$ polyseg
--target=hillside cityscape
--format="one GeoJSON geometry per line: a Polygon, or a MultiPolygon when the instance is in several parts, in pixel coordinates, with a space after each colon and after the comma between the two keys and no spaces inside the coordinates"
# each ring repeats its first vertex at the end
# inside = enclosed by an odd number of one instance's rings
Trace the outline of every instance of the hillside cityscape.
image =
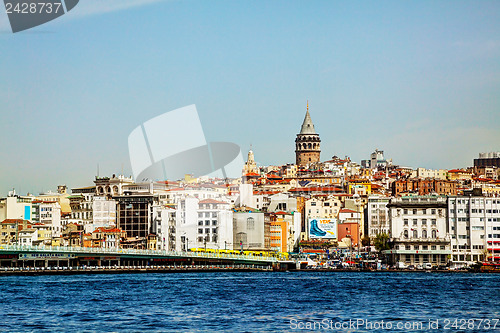
{"type": "MultiPolygon", "coordinates": [[[[384,151],[377,149],[359,164],[348,157],[329,156],[321,160],[321,140],[308,109],[295,141],[296,162],[283,165],[258,166],[254,156],[259,154],[250,149],[240,177],[235,179],[212,178],[188,174],[181,180],[138,181],[121,174],[94,177],[87,186],[69,189],[64,185],[57,185],[57,191],[22,195],[13,190],[0,200],[0,245],[15,245],[29,247],[73,247],[200,252],[214,252],[264,254],[278,254],[287,258],[302,257],[309,268],[333,265],[353,266],[363,262],[374,267],[381,266],[428,268],[446,267],[452,269],[469,267],[478,262],[500,261],[500,153],[480,153],[467,168],[433,170],[400,165],[385,156],[384,151]]],[[[1,266],[11,265],[10,258],[0,258],[1,266]]]]}

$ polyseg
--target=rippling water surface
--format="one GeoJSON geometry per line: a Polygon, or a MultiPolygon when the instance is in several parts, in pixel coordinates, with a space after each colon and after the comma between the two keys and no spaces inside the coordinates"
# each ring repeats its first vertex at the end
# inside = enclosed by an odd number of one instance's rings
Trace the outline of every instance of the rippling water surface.
{"type": "Polygon", "coordinates": [[[269,273],[208,273],[138,274],[14,277],[0,277],[2,331],[107,331],[205,331],[251,332],[260,331],[339,331],[334,325],[344,325],[340,331],[349,332],[429,331],[468,332],[500,331],[500,323],[493,329],[496,320],[500,318],[500,275],[474,274],[317,272],[269,273]],[[474,318],[491,320],[489,329],[482,323],[469,321],[474,318]],[[435,331],[429,328],[428,320],[439,321],[435,331]],[[397,323],[413,325],[413,329],[396,328],[397,323]],[[468,327],[458,320],[453,327],[453,319],[469,320],[468,327]],[[444,331],[448,319],[448,329],[444,331]]]}

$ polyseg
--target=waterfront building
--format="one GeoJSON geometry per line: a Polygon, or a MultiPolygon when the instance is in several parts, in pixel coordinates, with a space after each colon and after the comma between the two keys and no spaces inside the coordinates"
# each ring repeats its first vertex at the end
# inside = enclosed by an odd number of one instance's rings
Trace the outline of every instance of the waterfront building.
{"type": "Polygon", "coordinates": [[[307,103],[307,109],[305,117],[300,132],[297,136],[295,141],[296,165],[302,167],[312,164],[320,162],[320,151],[321,153],[320,145],[321,141],[319,136],[316,132],[311,117],[309,113],[309,108],[307,103]]]}
{"type": "MultiPolygon", "coordinates": [[[[233,239],[231,243],[234,250],[264,250],[269,248],[270,243],[266,244],[265,237],[266,239],[265,224],[265,214],[262,212],[247,208],[249,209],[242,209],[233,213],[233,239]]],[[[270,234],[270,229],[266,232],[270,234]]]]}
{"type": "Polygon", "coordinates": [[[175,217],[176,217],[175,244],[177,250],[186,250],[194,248],[221,249],[231,249],[233,241],[232,236],[232,218],[233,213],[230,209],[230,203],[224,201],[212,199],[201,199],[190,196],[186,196],[181,198],[177,203],[175,217]]]}
{"type": "Polygon", "coordinates": [[[282,252],[288,252],[288,237],[287,233],[288,227],[287,228],[288,223],[284,219],[280,218],[275,215],[271,215],[270,222],[270,244],[269,248],[271,251],[282,252]]]}
{"type": "Polygon", "coordinates": [[[391,199],[388,205],[389,211],[390,233],[390,240],[393,245],[391,250],[385,251],[385,254],[389,256],[389,261],[394,264],[400,261],[409,264],[415,265],[429,263],[433,265],[442,265],[447,264],[449,255],[451,255],[451,241],[447,226],[447,201],[446,197],[436,196],[416,196],[412,197],[403,197],[391,199]]]}
{"type": "Polygon", "coordinates": [[[0,245],[5,245],[18,244],[19,236],[19,232],[26,229],[31,226],[31,222],[27,220],[21,219],[4,219],[0,224],[0,245]]]}
{"type": "Polygon", "coordinates": [[[339,246],[342,247],[357,248],[360,243],[360,230],[358,222],[340,222],[337,226],[337,238],[339,242],[339,246]]]}
{"type": "Polygon", "coordinates": [[[41,223],[37,222],[39,223],[34,223],[32,224],[32,228],[37,231],[38,235],[37,236],[37,244],[35,245],[43,245],[50,246],[52,242],[52,232],[51,227],[52,226],[41,223]]]}
{"type": "Polygon", "coordinates": [[[126,233],[127,240],[122,243],[125,247],[145,249],[147,248],[147,236],[150,234],[152,221],[152,209],[155,199],[152,193],[128,193],[125,195],[112,197],[116,201],[117,227],[126,233]]]}
{"type": "Polygon", "coordinates": [[[451,262],[453,266],[460,266],[469,265],[477,261],[488,260],[500,261],[500,198],[491,197],[469,196],[453,196],[448,198],[448,204],[449,232],[451,236],[452,254],[451,262]]]}
{"type": "Polygon", "coordinates": [[[99,227],[92,232],[92,247],[108,248],[112,249],[113,248],[119,248],[121,239],[126,237],[126,233],[120,229],[116,228],[111,228],[99,227]]]}
{"type": "Polygon", "coordinates": [[[84,229],[83,225],[74,223],[68,223],[64,228],[63,232],[62,233],[62,238],[64,239],[64,243],[69,246],[83,246],[83,242],[82,237],[84,233],[84,229]]]}
{"type": "Polygon", "coordinates": [[[61,216],[61,209],[60,205],[58,201],[46,201],[36,200],[32,202],[33,210],[36,215],[35,223],[40,223],[49,226],[53,237],[61,237],[63,228],[61,216]]]}
{"type": "MultiPolygon", "coordinates": [[[[116,226],[116,200],[108,199],[104,196],[94,196],[92,204],[92,211],[93,221],[92,226],[94,229],[101,227],[112,227],[116,226]]],[[[87,229],[84,232],[88,233],[92,231],[87,229]]]]}
{"type": "Polygon", "coordinates": [[[38,230],[32,229],[30,224],[27,228],[19,231],[18,235],[19,239],[19,243],[17,244],[24,246],[30,246],[37,245],[38,241],[38,235],[37,231],[38,230]]]}
{"type": "MultiPolygon", "coordinates": [[[[176,251],[176,234],[177,230],[176,226],[177,216],[177,210],[174,208],[166,206],[157,205],[153,207],[153,212],[156,228],[154,231],[157,235],[157,250],[176,251]]],[[[183,249],[178,250],[185,250],[185,248],[181,248],[183,249]]]]}
{"type": "Polygon", "coordinates": [[[390,235],[389,212],[387,205],[391,198],[378,195],[372,195],[368,197],[367,212],[368,236],[373,240],[377,235],[382,234],[390,235]]]}

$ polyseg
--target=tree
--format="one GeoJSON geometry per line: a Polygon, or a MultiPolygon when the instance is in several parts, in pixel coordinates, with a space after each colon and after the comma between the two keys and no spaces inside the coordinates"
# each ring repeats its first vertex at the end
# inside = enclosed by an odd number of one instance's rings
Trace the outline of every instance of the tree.
{"type": "Polygon", "coordinates": [[[390,248],[389,243],[388,245],[389,235],[385,233],[381,233],[377,235],[373,243],[377,251],[389,250],[390,248]]]}
{"type": "Polygon", "coordinates": [[[366,236],[362,238],[361,241],[362,246],[367,247],[365,246],[370,246],[370,238],[366,236]]]}

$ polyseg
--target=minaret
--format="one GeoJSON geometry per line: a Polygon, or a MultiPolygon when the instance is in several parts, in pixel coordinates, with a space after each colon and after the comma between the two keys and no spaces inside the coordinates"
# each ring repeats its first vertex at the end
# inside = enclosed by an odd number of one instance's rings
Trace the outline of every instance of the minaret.
{"type": "Polygon", "coordinates": [[[297,136],[295,141],[296,145],[296,165],[301,166],[305,166],[309,164],[320,162],[320,145],[321,141],[319,136],[316,132],[309,112],[308,101],[307,103],[307,109],[305,117],[300,132],[297,136]]]}

